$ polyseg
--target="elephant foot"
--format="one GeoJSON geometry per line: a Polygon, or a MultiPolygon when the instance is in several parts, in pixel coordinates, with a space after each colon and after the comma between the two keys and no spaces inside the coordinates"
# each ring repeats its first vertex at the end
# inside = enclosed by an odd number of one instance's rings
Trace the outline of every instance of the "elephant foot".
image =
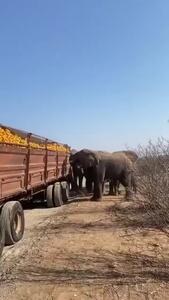
{"type": "Polygon", "coordinates": [[[96,201],[97,202],[102,200],[101,196],[100,198],[97,198],[93,196],[90,200],[92,201],[96,201]]]}
{"type": "Polygon", "coordinates": [[[131,195],[126,195],[125,199],[126,197],[126,201],[132,201],[133,199],[133,195],[129,194],[131,195]]]}
{"type": "Polygon", "coordinates": [[[127,192],[126,195],[125,199],[126,197],[126,201],[132,201],[133,199],[133,194],[131,192],[127,192]]]}
{"type": "Polygon", "coordinates": [[[92,191],[87,190],[88,195],[89,194],[92,194],[94,192],[92,191]]]}

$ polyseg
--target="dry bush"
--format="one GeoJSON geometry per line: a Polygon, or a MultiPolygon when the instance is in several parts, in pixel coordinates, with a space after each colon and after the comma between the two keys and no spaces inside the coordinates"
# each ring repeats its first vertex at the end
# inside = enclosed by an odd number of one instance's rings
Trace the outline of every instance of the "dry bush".
{"type": "Polygon", "coordinates": [[[138,146],[138,153],[140,158],[137,163],[138,169],[138,190],[140,194],[143,198],[145,202],[147,209],[148,216],[152,222],[156,225],[163,227],[168,224],[169,220],[169,141],[167,141],[161,138],[155,143],[150,141],[146,147],[138,146]]]}

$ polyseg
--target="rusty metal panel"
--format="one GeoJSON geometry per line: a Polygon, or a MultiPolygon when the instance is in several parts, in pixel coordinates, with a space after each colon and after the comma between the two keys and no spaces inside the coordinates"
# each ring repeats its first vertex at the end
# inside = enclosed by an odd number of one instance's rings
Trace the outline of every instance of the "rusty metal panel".
{"type": "Polygon", "coordinates": [[[55,180],[57,177],[57,153],[53,151],[48,151],[47,164],[47,182],[49,182],[55,180]]]}
{"type": "Polygon", "coordinates": [[[26,148],[18,147],[8,146],[1,144],[0,147],[0,199],[3,198],[8,197],[13,194],[17,194],[21,192],[25,191],[25,186],[24,182],[26,166],[25,166],[27,150],[26,148]]]}
{"type": "Polygon", "coordinates": [[[29,165],[28,184],[28,189],[32,188],[45,184],[45,175],[44,171],[45,167],[45,150],[41,149],[31,149],[30,152],[29,165]]]}
{"type": "Polygon", "coordinates": [[[68,157],[66,153],[62,152],[58,152],[58,177],[65,176],[68,172],[68,157]]]}

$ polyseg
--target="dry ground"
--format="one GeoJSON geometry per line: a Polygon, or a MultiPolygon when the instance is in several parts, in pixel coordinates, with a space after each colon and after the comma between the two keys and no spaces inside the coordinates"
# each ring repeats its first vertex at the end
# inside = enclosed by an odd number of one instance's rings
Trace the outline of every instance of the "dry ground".
{"type": "Polygon", "coordinates": [[[144,208],[135,202],[125,202],[122,197],[105,197],[103,201],[98,203],[89,201],[83,198],[59,209],[36,209],[26,211],[26,231],[23,240],[13,247],[6,248],[1,260],[0,273],[1,278],[0,289],[0,299],[21,300],[31,299],[36,300],[52,299],[63,300],[78,299],[82,300],[93,299],[99,300],[124,299],[158,299],[165,300],[169,299],[169,235],[144,223],[144,208]]]}

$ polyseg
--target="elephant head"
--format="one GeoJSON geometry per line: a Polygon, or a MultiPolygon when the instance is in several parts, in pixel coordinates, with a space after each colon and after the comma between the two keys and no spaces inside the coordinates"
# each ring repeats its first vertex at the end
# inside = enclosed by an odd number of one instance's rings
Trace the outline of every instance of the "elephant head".
{"type": "Polygon", "coordinates": [[[99,164],[99,154],[93,151],[86,149],[82,149],[84,150],[79,151],[72,155],[71,154],[70,160],[70,164],[77,164],[81,166],[82,168],[86,169],[90,167],[93,167],[99,164]]]}

